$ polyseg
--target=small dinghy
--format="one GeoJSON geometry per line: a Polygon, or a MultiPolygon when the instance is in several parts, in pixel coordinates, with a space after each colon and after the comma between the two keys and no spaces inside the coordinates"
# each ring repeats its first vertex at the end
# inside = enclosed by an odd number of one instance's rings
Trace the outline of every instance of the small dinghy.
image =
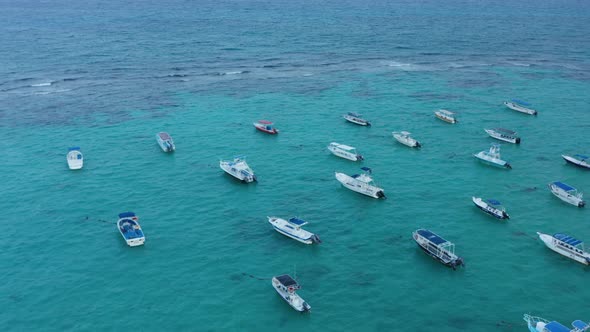
{"type": "Polygon", "coordinates": [[[67,156],[67,161],[69,169],[73,170],[77,170],[82,168],[83,166],[83,155],[80,150],[80,147],[70,147],[67,156]]]}
{"type": "Polygon", "coordinates": [[[175,151],[175,146],[173,140],[169,134],[165,132],[160,132],[156,134],[156,138],[159,145],[164,152],[171,152],[175,151]]]}
{"type": "Polygon", "coordinates": [[[567,327],[556,321],[549,321],[543,318],[524,314],[524,319],[530,332],[581,332],[590,331],[590,325],[585,322],[580,320],[576,320],[571,323],[573,330],[567,327]]]}
{"type": "Polygon", "coordinates": [[[510,101],[505,101],[504,104],[507,107],[515,111],[531,115],[537,115],[537,111],[528,107],[532,106],[532,105],[526,102],[515,99],[514,99],[510,101]]]}
{"type": "Polygon", "coordinates": [[[584,207],[585,203],[583,199],[583,194],[577,191],[577,189],[571,186],[561,182],[558,181],[547,184],[549,188],[554,195],[563,201],[572,205],[579,207],[584,207]]]}
{"type": "Polygon", "coordinates": [[[483,200],[482,198],[476,197],[472,197],[473,203],[480,209],[486,213],[499,219],[510,219],[509,215],[506,213],[505,209],[499,201],[492,199],[483,200]]]}
{"type": "Polygon", "coordinates": [[[263,132],[270,134],[278,134],[279,132],[275,127],[274,129],[274,124],[271,122],[267,120],[259,120],[258,122],[254,123],[253,124],[256,129],[263,132]]]}
{"type": "Polygon", "coordinates": [[[583,242],[565,234],[557,233],[559,234],[550,235],[537,232],[537,234],[547,247],[556,252],[564,256],[586,265],[590,265],[590,253],[586,252],[585,251],[583,242]]]}
{"type": "Polygon", "coordinates": [[[402,131],[400,132],[392,132],[393,137],[399,142],[407,146],[412,147],[420,148],[422,144],[415,139],[411,137],[410,138],[411,133],[406,131],[402,131]]]}
{"type": "Polygon", "coordinates": [[[383,189],[375,186],[373,180],[371,176],[372,170],[367,167],[360,168],[365,172],[363,173],[350,176],[343,173],[335,172],[335,177],[342,185],[351,190],[374,198],[385,198],[385,195],[383,189]]]}
{"type": "Polygon", "coordinates": [[[590,157],[584,155],[578,154],[573,155],[575,156],[562,155],[562,157],[565,161],[569,163],[583,168],[590,169],[590,157]]]}
{"type": "Polygon", "coordinates": [[[517,133],[514,131],[502,128],[495,128],[493,129],[484,129],[487,134],[493,138],[503,141],[515,144],[520,144],[521,140],[517,133]]]}
{"type": "Polygon", "coordinates": [[[291,277],[285,274],[285,275],[276,276],[272,278],[272,284],[274,288],[281,297],[292,307],[296,310],[300,312],[308,312],[311,310],[311,306],[300,297],[295,291],[301,288],[299,284],[291,277]]]}
{"type": "Polygon", "coordinates": [[[424,229],[419,229],[413,232],[413,238],[422,250],[445,265],[451,267],[455,270],[459,266],[465,266],[462,258],[457,256],[454,252],[455,248],[454,244],[444,239],[431,231],[424,229]]]}
{"type": "Polygon", "coordinates": [[[350,112],[346,113],[348,114],[343,115],[343,118],[352,123],[363,126],[371,126],[371,123],[365,119],[363,119],[361,114],[350,112]]]}
{"type": "Polygon", "coordinates": [[[240,180],[244,182],[249,183],[257,180],[256,176],[252,170],[245,161],[245,157],[235,157],[233,161],[226,161],[220,160],[220,168],[227,173],[240,180]]]}
{"type": "Polygon", "coordinates": [[[132,212],[125,212],[120,214],[119,215],[119,219],[117,223],[117,226],[127,245],[132,247],[137,246],[143,245],[145,241],[145,237],[140,226],[138,222],[138,217],[132,212]]]}
{"type": "Polygon", "coordinates": [[[280,218],[274,217],[267,217],[269,222],[273,227],[276,231],[286,236],[298,241],[306,244],[321,243],[320,239],[317,235],[300,228],[307,224],[307,222],[303,220],[296,218],[290,218],[288,221],[280,218]]]}
{"type": "Polygon", "coordinates": [[[363,156],[358,153],[355,147],[352,147],[347,145],[341,144],[335,142],[331,142],[327,148],[333,154],[339,157],[353,161],[361,161],[364,159],[363,156]]]}
{"type": "Polygon", "coordinates": [[[434,113],[437,118],[448,123],[454,124],[458,122],[456,118],[456,113],[446,110],[441,110],[443,109],[434,112],[434,113]]]}
{"type": "Polygon", "coordinates": [[[508,162],[501,159],[500,150],[500,145],[493,143],[488,151],[481,151],[473,156],[484,162],[491,165],[511,169],[512,167],[508,162]]]}

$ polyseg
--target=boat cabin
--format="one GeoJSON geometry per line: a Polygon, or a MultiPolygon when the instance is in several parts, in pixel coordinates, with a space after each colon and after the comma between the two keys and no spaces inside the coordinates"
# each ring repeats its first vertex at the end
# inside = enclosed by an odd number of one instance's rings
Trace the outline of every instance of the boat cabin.
{"type": "Polygon", "coordinates": [[[565,234],[559,233],[553,235],[554,239],[557,239],[556,244],[563,248],[576,253],[579,254],[584,254],[584,243],[580,240],[574,238],[565,234]]]}
{"type": "Polygon", "coordinates": [[[295,218],[289,218],[288,222],[292,225],[297,229],[298,229],[303,226],[309,223],[301,219],[293,217],[295,218]]]}
{"type": "Polygon", "coordinates": [[[270,121],[266,120],[259,120],[258,123],[259,124],[263,126],[266,130],[271,131],[273,130],[274,123],[270,121]]]}

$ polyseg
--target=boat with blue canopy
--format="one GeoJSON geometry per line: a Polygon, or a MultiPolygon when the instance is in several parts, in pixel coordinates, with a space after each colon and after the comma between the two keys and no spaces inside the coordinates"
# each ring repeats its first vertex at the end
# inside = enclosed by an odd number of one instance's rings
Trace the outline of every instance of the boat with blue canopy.
{"type": "Polygon", "coordinates": [[[556,252],[564,256],[574,260],[585,265],[590,265],[590,253],[586,252],[585,253],[584,242],[566,234],[561,233],[557,233],[553,235],[544,234],[544,233],[537,232],[537,234],[547,247],[556,252]]]}
{"type": "Polygon", "coordinates": [[[286,236],[305,244],[321,243],[320,238],[316,235],[301,228],[301,227],[309,223],[304,220],[295,217],[288,220],[276,217],[267,217],[269,222],[273,227],[276,231],[286,236]]]}
{"type": "Polygon", "coordinates": [[[125,212],[119,214],[119,219],[117,225],[119,231],[128,245],[132,247],[137,246],[143,245],[145,241],[145,237],[143,232],[138,222],[138,218],[135,213],[131,212],[125,212]]]}
{"type": "Polygon", "coordinates": [[[530,332],[584,332],[590,330],[590,324],[580,320],[576,320],[571,323],[572,329],[569,328],[556,321],[550,321],[540,317],[524,314],[523,319],[527,322],[527,326],[530,332]]]}
{"type": "Polygon", "coordinates": [[[348,121],[355,124],[363,126],[371,126],[371,123],[367,120],[363,118],[361,114],[352,112],[348,112],[348,113],[343,115],[343,118],[348,121]]]}
{"type": "Polygon", "coordinates": [[[586,169],[590,169],[590,157],[585,155],[577,154],[576,154],[572,156],[566,155],[562,155],[562,157],[565,161],[569,163],[586,169]]]}
{"type": "Polygon", "coordinates": [[[480,209],[486,213],[499,219],[508,219],[510,218],[505,209],[499,201],[494,199],[483,199],[479,197],[472,197],[473,203],[480,209]]]}
{"type": "Polygon", "coordinates": [[[533,105],[529,103],[521,100],[515,99],[510,100],[512,101],[505,101],[504,104],[507,107],[513,110],[523,113],[531,115],[537,115],[537,111],[531,108],[529,108],[533,105]]]}
{"type": "Polygon", "coordinates": [[[412,233],[414,240],[425,253],[436,259],[445,265],[451,267],[455,270],[459,266],[464,266],[464,262],[462,258],[455,255],[455,245],[429,230],[423,229],[418,229],[412,233]]]}
{"type": "Polygon", "coordinates": [[[506,161],[501,159],[500,150],[500,144],[493,143],[488,151],[481,151],[473,156],[479,159],[479,160],[484,162],[490,165],[511,169],[511,165],[506,161]]]}
{"type": "Polygon", "coordinates": [[[557,181],[548,184],[549,188],[554,195],[563,201],[572,205],[579,207],[585,207],[585,202],[583,199],[583,194],[573,187],[569,185],[562,182],[557,181]]]}
{"type": "Polygon", "coordinates": [[[82,168],[83,166],[83,155],[80,150],[80,147],[71,147],[68,149],[67,160],[67,161],[69,169],[73,170],[77,170],[82,168]]]}

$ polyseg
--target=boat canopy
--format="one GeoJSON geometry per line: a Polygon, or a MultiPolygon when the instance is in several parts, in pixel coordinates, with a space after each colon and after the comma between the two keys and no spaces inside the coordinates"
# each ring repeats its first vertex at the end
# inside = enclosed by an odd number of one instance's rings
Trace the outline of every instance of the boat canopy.
{"type": "Polygon", "coordinates": [[[70,146],[69,151],[79,151],[80,149],[80,147],[71,147],[70,146]]]}
{"type": "Polygon", "coordinates": [[[361,114],[352,112],[348,112],[347,115],[359,118],[361,117],[361,114]]]}
{"type": "Polygon", "coordinates": [[[171,140],[171,138],[169,134],[165,132],[162,132],[158,133],[159,137],[163,140],[171,140]]]}
{"type": "Polygon", "coordinates": [[[273,123],[273,122],[266,120],[259,120],[258,123],[268,125],[272,125],[273,123]]]}
{"type": "Polygon", "coordinates": [[[428,230],[422,229],[421,229],[417,231],[418,234],[428,239],[428,240],[436,245],[442,244],[448,242],[448,241],[439,236],[428,230]]]}
{"type": "Polygon", "coordinates": [[[544,330],[548,332],[570,332],[571,330],[565,326],[555,321],[551,321],[553,322],[550,322],[544,326],[544,330]]]}
{"type": "Polygon", "coordinates": [[[521,100],[516,99],[512,99],[511,101],[518,104],[526,106],[530,106],[533,105],[529,103],[521,100]]]}
{"type": "Polygon", "coordinates": [[[299,286],[297,282],[292,278],[288,275],[283,275],[275,277],[283,286],[288,287],[292,287],[296,288],[299,286]]]}
{"type": "Polygon", "coordinates": [[[590,157],[583,155],[579,154],[575,154],[574,156],[579,158],[583,160],[588,159],[590,158],[590,157]]]}
{"type": "Polygon", "coordinates": [[[361,167],[361,170],[371,173],[372,171],[372,169],[368,167],[361,167]]]}
{"type": "Polygon", "coordinates": [[[574,188],[564,183],[557,181],[555,182],[553,182],[553,184],[562,189],[568,192],[571,191],[576,191],[576,188],[574,188]]]}
{"type": "Polygon", "coordinates": [[[559,233],[556,234],[554,234],[553,237],[559,240],[572,246],[576,246],[584,242],[581,241],[565,234],[559,233]]]}
{"type": "Polygon", "coordinates": [[[406,131],[401,131],[400,134],[406,136],[412,135],[411,134],[411,133],[406,131]]]}
{"type": "Polygon", "coordinates": [[[307,222],[301,219],[297,218],[293,217],[295,218],[290,218],[289,221],[290,223],[298,226],[302,226],[306,224],[307,224],[307,222]]]}
{"type": "Polygon", "coordinates": [[[499,200],[492,199],[488,199],[486,200],[487,202],[488,203],[492,205],[498,206],[501,205],[501,202],[497,201],[499,200]]]}
{"type": "Polygon", "coordinates": [[[339,148],[341,148],[340,149],[349,151],[356,150],[356,149],[357,148],[346,145],[333,142],[329,145],[339,148]]]}
{"type": "Polygon", "coordinates": [[[518,134],[514,131],[502,128],[494,128],[495,131],[505,134],[514,135],[518,134]]]}
{"type": "Polygon", "coordinates": [[[124,213],[120,213],[119,216],[120,219],[125,218],[129,218],[134,217],[137,215],[133,212],[122,212],[124,213]]]}
{"type": "Polygon", "coordinates": [[[583,331],[589,327],[589,324],[583,321],[579,320],[576,320],[572,322],[572,326],[577,329],[581,331],[583,331]]]}

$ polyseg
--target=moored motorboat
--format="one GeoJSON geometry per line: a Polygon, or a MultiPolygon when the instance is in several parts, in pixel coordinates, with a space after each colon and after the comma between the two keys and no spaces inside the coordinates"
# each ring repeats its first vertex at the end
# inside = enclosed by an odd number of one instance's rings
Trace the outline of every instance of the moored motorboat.
{"type": "Polygon", "coordinates": [[[510,219],[509,215],[506,213],[505,209],[499,201],[492,199],[487,199],[485,200],[481,198],[477,197],[472,197],[473,203],[480,209],[486,213],[499,219],[510,219]]]}
{"type": "Polygon", "coordinates": [[[566,155],[562,155],[562,157],[565,161],[569,163],[583,168],[590,169],[590,157],[584,155],[578,154],[571,156],[566,155]]]}
{"type": "Polygon", "coordinates": [[[271,121],[265,120],[259,120],[258,122],[254,123],[253,124],[257,130],[270,134],[278,134],[279,132],[274,126],[274,125],[271,121]]]}
{"type": "Polygon", "coordinates": [[[554,195],[563,201],[576,206],[581,207],[585,207],[585,202],[583,199],[583,194],[573,187],[567,184],[558,181],[547,184],[549,188],[554,195]]]}
{"type": "Polygon", "coordinates": [[[80,150],[80,147],[70,147],[67,156],[67,161],[69,169],[73,170],[77,170],[82,168],[83,166],[83,155],[80,150]]]}
{"type": "Polygon", "coordinates": [[[585,322],[580,320],[576,320],[571,323],[573,330],[567,327],[556,321],[550,321],[543,318],[524,314],[523,319],[527,322],[527,326],[530,332],[582,332],[590,330],[590,325],[585,322]]]}
{"type": "Polygon", "coordinates": [[[582,241],[567,235],[559,233],[552,235],[537,232],[537,234],[547,247],[556,252],[564,256],[586,265],[590,265],[590,253],[586,252],[585,253],[584,244],[582,241]]]}
{"type": "Polygon", "coordinates": [[[293,278],[286,274],[284,275],[276,276],[272,278],[272,283],[273,287],[282,298],[292,307],[296,310],[300,312],[308,312],[311,310],[311,306],[300,297],[295,291],[301,288],[299,284],[293,278]]]}
{"type": "Polygon", "coordinates": [[[301,219],[297,218],[291,218],[288,220],[276,217],[267,217],[269,222],[273,227],[276,231],[286,236],[306,244],[321,243],[320,238],[316,235],[301,228],[303,226],[307,224],[307,222],[301,219]]]}
{"type": "Polygon", "coordinates": [[[227,173],[240,180],[247,183],[252,182],[257,180],[256,176],[252,170],[246,162],[245,157],[235,157],[232,161],[228,161],[220,160],[220,168],[227,173]]]}
{"type": "Polygon", "coordinates": [[[132,212],[125,212],[119,214],[119,219],[117,223],[117,227],[120,233],[123,237],[127,244],[127,245],[132,247],[137,246],[143,245],[145,241],[145,237],[143,232],[138,222],[138,217],[132,212]]]}
{"type": "Polygon", "coordinates": [[[445,265],[453,268],[454,269],[459,266],[465,266],[462,258],[454,254],[455,248],[454,244],[444,239],[431,231],[424,229],[418,229],[412,233],[413,238],[422,250],[445,265]]]}
{"type": "Polygon", "coordinates": [[[531,115],[537,115],[537,111],[529,107],[533,105],[526,102],[515,99],[514,99],[510,101],[505,101],[504,104],[507,107],[513,110],[523,113],[531,115]]]}
{"type": "Polygon", "coordinates": [[[366,167],[360,168],[365,172],[361,174],[357,174],[350,176],[343,173],[335,172],[335,177],[342,185],[351,190],[374,198],[385,198],[385,195],[383,189],[375,186],[371,175],[372,172],[370,168],[366,167]]]}
{"type": "Polygon", "coordinates": [[[494,128],[492,129],[484,129],[486,133],[493,138],[507,142],[515,144],[520,144],[521,140],[517,133],[514,131],[502,128],[494,128]]]}
{"type": "Polygon", "coordinates": [[[420,148],[421,147],[421,143],[415,139],[411,137],[410,138],[411,133],[406,131],[402,131],[400,132],[392,132],[393,137],[399,142],[407,146],[420,148]]]}
{"type": "Polygon", "coordinates": [[[501,159],[500,150],[500,145],[493,143],[488,151],[482,151],[473,155],[478,159],[488,164],[500,167],[511,169],[512,167],[508,162],[501,159]]]}
{"type": "Polygon", "coordinates": [[[355,147],[352,147],[347,145],[341,144],[335,142],[331,142],[327,148],[333,154],[339,157],[350,160],[355,161],[361,161],[364,159],[363,156],[358,153],[355,147]]]}
{"type": "Polygon", "coordinates": [[[159,145],[164,152],[171,152],[175,151],[175,145],[173,140],[171,136],[166,132],[160,132],[156,134],[156,138],[159,145]]]}
{"type": "Polygon", "coordinates": [[[445,121],[445,122],[453,124],[458,122],[457,118],[456,117],[456,113],[446,110],[441,109],[441,110],[436,111],[434,112],[435,116],[441,120],[445,121]]]}
{"type": "Polygon", "coordinates": [[[362,117],[362,115],[357,113],[352,112],[348,112],[348,113],[343,115],[343,118],[352,123],[363,126],[371,126],[371,123],[362,117]]]}

